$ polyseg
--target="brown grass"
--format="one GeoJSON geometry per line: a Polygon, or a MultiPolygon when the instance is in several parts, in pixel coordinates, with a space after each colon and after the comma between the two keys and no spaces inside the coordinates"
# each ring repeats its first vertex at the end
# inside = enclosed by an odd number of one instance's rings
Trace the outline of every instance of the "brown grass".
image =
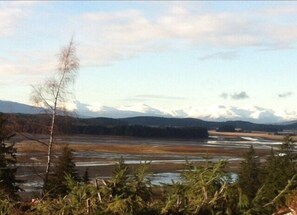
{"type": "MultiPolygon", "coordinates": [[[[94,144],[92,143],[88,144],[84,143],[82,144],[69,144],[70,148],[77,152],[95,152],[102,153],[106,152],[115,153],[128,153],[132,154],[155,155],[169,154],[176,155],[203,155],[207,154],[212,155],[234,155],[239,156],[246,151],[246,149],[230,148],[218,147],[214,146],[210,147],[197,144],[198,145],[163,145],[153,146],[149,145],[137,144],[129,145],[131,144],[118,144],[106,143],[94,144]]],[[[24,140],[16,144],[17,151],[21,153],[46,153],[47,147],[37,142],[29,140],[24,140]]],[[[210,132],[210,135],[215,135],[227,137],[227,138],[243,136],[258,137],[264,137],[264,134],[254,134],[232,133],[214,132],[210,132]]],[[[54,151],[60,151],[62,147],[66,146],[67,144],[58,142],[58,143],[54,145],[54,151]]],[[[264,154],[266,150],[259,150],[259,153],[264,154]]]]}
{"type": "MultiPolygon", "coordinates": [[[[272,133],[264,132],[253,132],[249,133],[241,132],[225,132],[209,131],[209,135],[212,136],[220,136],[226,138],[246,137],[259,138],[270,140],[276,140],[281,141],[283,140],[285,136],[283,135],[277,135],[272,133]]],[[[292,137],[294,141],[297,141],[297,136],[294,136],[292,137]]]]}

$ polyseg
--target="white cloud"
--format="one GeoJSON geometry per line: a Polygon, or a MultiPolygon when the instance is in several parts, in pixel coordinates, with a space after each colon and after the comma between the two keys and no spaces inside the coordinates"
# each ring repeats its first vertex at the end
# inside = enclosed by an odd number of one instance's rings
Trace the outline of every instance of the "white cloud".
{"type": "Polygon", "coordinates": [[[134,105],[128,106],[121,106],[117,108],[118,110],[125,111],[130,111],[142,113],[151,113],[155,115],[157,114],[164,115],[166,114],[161,111],[159,110],[161,109],[153,108],[145,104],[139,103],[134,105]]]}
{"type": "Polygon", "coordinates": [[[17,8],[0,8],[0,30],[1,28],[0,34],[0,38],[3,37],[8,36],[13,34],[15,29],[19,22],[25,15],[21,9],[17,8]]]}
{"type": "MultiPolygon", "coordinates": [[[[53,69],[52,63],[48,62],[48,57],[41,59],[40,55],[41,56],[46,54],[32,49],[21,49],[21,45],[16,45],[27,43],[19,41],[15,38],[22,35],[18,35],[24,32],[18,32],[23,26],[23,22],[32,15],[32,9],[36,4],[40,4],[40,2],[28,1],[12,1],[10,2],[0,2],[0,40],[6,47],[7,42],[11,42],[11,49],[6,48],[6,50],[1,52],[0,55],[1,64],[0,65],[0,75],[3,77],[0,82],[5,85],[14,84],[31,84],[35,82],[43,75],[49,71],[53,69]]],[[[29,32],[27,33],[31,34],[34,32],[29,32]]]]}
{"type": "Polygon", "coordinates": [[[103,106],[99,104],[92,105],[82,104],[76,101],[76,109],[77,113],[86,116],[91,116],[96,117],[100,116],[120,118],[124,117],[137,116],[159,116],[170,117],[187,118],[187,117],[200,119],[207,120],[224,121],[229,120],[242,120],[254,122],[269,123],[273,123],[296,119],[297,115],[296,111],[282,110],[277,110],[269,108],[253,106],[238,107],[221,105],[215,105],[204,107],[196,107],[192,106],[180,107],[175,107],[170,109],[166,109],[158,107],[154,107],[141,103],[137,103],[133,105],[128,106],[112,107],[103,106]]]}
{"type": "Polygon", "coordinates": [[[297,112],[293,110],[276,109],[263,107],[251,106],[238,107],[222,105],[216,105],[200,107],[195,106],[175,107],[171,109],[165,109],[158,107],[153,107],[142,103],[138,103],[130,106],[112,107],[104,106],[98,103],[91,104],[85,104],[77,101],[65,103],[66,108],[71,111],[75,111],[79,116],[86,117],[108,117],[117,118],[141,116],[154,116],[167,117],[190,118],[196,118],[204,120],[213,121],[241,120],[259,123],[275,123],[296,120],[297,118],[297,112]]]}
{"type": "Polygon", "coordinates": [[[93,112],[99,112],[103,110],[104,108],[104,106],[100,103],[94,103],[90,105],[84,105],[84,110],[89,110],[93,112]]]}
{"type": "MultiPolygon", "coordinates": [[[[97,65],[108,64],[119,60],[137,56],[142,53],[174,49],[181,47],[191,48],[196,47],[232,48],[249,47],[269,48],[273,47],[282,48],[287,48],[293,45],[297,40],[297,27],[294,23],[283,20],[278,22],[270,18],[275,14],[261,13],[265,11],[255,11],[254,13],[242,12],[222,12],[198,11],[196,14],[182,6],[178,7],[171,7],[168,11],[153,18],[148,18],[142,11],[136,10],[131,10],[111,12],[103,12],[83,13],[77,18],[80,28],[79,34],[86,39],[81,43],[83,52],[86,54],[83,60],[88,64],[97,65]]],[[[206,58],[213,57],[224,59],[232,59],[237,57],[238,53],[233,51],[226,52],[214,53],[214,56],[206,56],[206,58]]],[[[293,14],[285,11],[280,15],[286,17],[293,14]]]]}
{"type": "Polygon", "coordinates": [[[80,18],[76,19],[81,23],[82,28],[79,33],[84,38],[83,41],[89,41],[87,42],[81,42],[82,47],[80,48],[85,54],[82,60],[82,64],[100,65],[109,64],[119,60],[125,59],[136,56],[140,53],[167,48],[162,45],[158,47],[151,43],[162,38],[162,29],[155,23],[148,20],[140,11],[132,10],[128,11],[104,13],[90,13],[82,14],[80,18]],[[94,47],[99,47],[95,49],[94,47]]]}
{"type": "MultiPolygon", "coordinates": [[[[297,40],[297,25],[285,19],[294,15],[292,7],[278,8],[274,7],[267,9],[252,12],[213,12],[204,8],[193,11],[181,4],[175,4],[168,6],[167,10],[152,17],[147,16],[144,11],[134,9],[118,11],[104,12],[85,12],[79,15],[69,15],[65,14],[66,18],[61,21],[58,26],[51,25],[51,31],[61,33],[61,25],[65,32],[76,32],[77,38],[79,44],[78,49],[82,66],[94,66],[111,64],[117,61],[139,56],[143,53],[152,52],[160,52],[182,48],[195,48],[204,47],[230,49],[245,47],[253,47],[268,48],[272,47],[283,48],[291,47],[297,40]],[[272,19],[276,14],[282,18],[278,22],[272,19]]],[[[0,36],[13,34],[16,27],[22,19],[30,14],[32,5],[28,2],[16,2],[12,4],[1,4],[0,9],[0,36]]],[[[240,51],[221,51],[202,57],[201,59],[219,58],[220,59],[235,59],[238,55],[240,51]]],[[[13,61],[4,63],[11,68],[22,65],[18,58],[13,61]]],[[[30,72],[41,65],[35,62],[31,65],[28,59],[23,65],[28,65],[30,72]]],[[[45,55],[45,53],[38,52],[31,56],[31,59],[37,58],[38,54],[45,55]]],[[[0,67],[0,73],[8,68],[0,67]]],[[[36,26],[35,30],[41,29],[41,26],[36,26]]],[[[23,69],[15,68],[16,72],[23,69]]],[[[56,16],[48,13],[46,16],[56,16]]],[[[34,34],[34,32],[26,32],[30,34],[34,34]]]]}
{"type": "Polygon", "coordinates": [[[238,51],[225,51],[221,52],[217,52],[203,56],[198,59],[203,60],[209,60],[213,59],[215,60],[219,59],[224,60],[233,60],[237,58],[238,58],[239,54],[238,55],[238,51]]]}
{"type": "MultiPolygon", "coordinates": [[[[105,12],[86,12],[79,15],[66,15],[68,19],[61,19],[58,26],[51,25],[51,31],[61,32],[61,26],[64,26],[63,31],[77,31],[75,38],[79,44],[78,49],[82,66],[98,66],[110,64],[124,59],[136,57],[144,53],[166,51],[180,48],[195,48],[204,47],[215,48],[219,47],[221,51],[204,57],[204,59],[216,58],[223,59],[232,59],[237,57],[242,47],[259,47],[263,48],[274,47],[291,47],[297,40],[297,26],[292,22],[286,21],[294,14],[288,8],[278,12],[276,7],[273,12],[256,11],[252,13],[246,12],[213,12],[205,9],[194,12],[179,4],[149,18],[144,11],[136,10],[128,10],[105,12]],[[270,18],[278,13],[283,18],[278,21],[270,18]],[[227,50],[237,50],[236,52],[227,50]]],[[[55,62],[54,54],[43,51],[38,52],[30,49],[31,54],[23,59],[18,57],[1,62],[0,73],[9,79],[17,80],[23,74],[22,81],[27,80],[28,83],[33,83],[41,77],[55,69],[55,62]]],[[[25,9],[16,5],[8,7],[0,7],[0,13],[4,18],[0,18],[0,34],[12,34],[16,25],[28,14],[27,10],[30,6],[25,9]]],[[[29,52],[28,50],[24,50],[18,55],[23,56],[29,52]]],[[[46,14],[50,17],[56,14],[46,14]]],[[[36,32],[27,32],[28,35],[36,32]]],[[[40,26],[36,26],[37,32],[40,26]]],[[[40,24],[44,26],[45,22],[40,24]]]]}
{"type": "Polygon", "coordinates": [[[281,109],[276,109],[275,111],[275,115],[279,116],[280,117],[284,120],[287,121],[296,120],[297,118],[297,112],[295,110],[281,109]]]}
{"type": "Polygon", "coordinates": [[[2,82],[3,80],[3,84],[25,84],[29,85],[35,83],[37,83],[43,80],[47,77],[51,77],[53,73],[56,69],[56,64],[55,59],[44,59],[39,62],[34,61],[34,59],[26,59],[24,56],[23,59],[18,59],[16,64],[13,60],[7,60],[3,61],[0,65],[0,75],[5,78],[1,79],[2,82]]]}
{"type": "Polygon", "coordinates": [[[29,16],[31,8],[35,5],[40,3],[36,1],[8,1],[6,2],[1,2],[0,5],[0,30],[1,28],[0,34],[0,38],[3,37],[12,36],[15,32],[15,31],[22,21],[29,16]]]}

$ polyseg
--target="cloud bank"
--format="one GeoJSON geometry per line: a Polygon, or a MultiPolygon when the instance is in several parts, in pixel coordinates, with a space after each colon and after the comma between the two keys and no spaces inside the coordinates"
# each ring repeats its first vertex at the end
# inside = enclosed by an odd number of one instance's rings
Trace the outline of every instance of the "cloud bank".
{"type": "MultiPolygon", "coordinates": [[[[79,44],[79,52],[84,54],[80,56],[82,67],[99,66],[112,64],[118,61],[136,57],[142,54],[169,51],[174,51],[179,49],[208,48],[219,48],[225,50],[202,56],[200,60],[220,59],[227,60],[237,59],[240,48],[246,47],[255,48],[255,50],[277,48],[292,48],[297,41],[297,25],[292,20],[297,16],[292,6],[273,7],[252,11],[214,11],[206,7],[196,11],[181,3],[179,7],[169,6],[153,16],[148,16],[144,10],[138,9],[124,9],[106,12],[82,11],[77,14],[69,13],[63,14],[63,19],[56,20],[60,24],[51,26],[50,30],[52,35],[60,35],[62,25],[64,32],[74,32],[79,44]],[[274,17],[279,17],[276,23],[274,17]]],[[[53,12],[38,11],[38,17],[34,9],[34,3],[0,3],[0,37],[13,37],[19,34],[23,34],[24,23],[30,20],[36,22],[40,19],[48,22],[58,15],[53,12]]],[[[35,57],[45,56],[41,63],[33,61],[34,57],[32,54],[22,62],[19,58],[4,60],[0,66],[0,73],[7,71],[11,74],[17,74],[27,70],[27,77],[34,75],[36,68],[48,68],[52,63],[48,60],[49,53],[39,49],[38,46],[32,46],[30,51],[35,53],[35,57]]],[[[40,23],[25,34],[37,35],[41,38],[49,35],[43,31],[44,23],[40,23]]],[[[20,50],[19,56],[25,56],[28,49],[20,50]]],[[[38,69],[41,73],[46,74],[47,70],[38,69]]]]}

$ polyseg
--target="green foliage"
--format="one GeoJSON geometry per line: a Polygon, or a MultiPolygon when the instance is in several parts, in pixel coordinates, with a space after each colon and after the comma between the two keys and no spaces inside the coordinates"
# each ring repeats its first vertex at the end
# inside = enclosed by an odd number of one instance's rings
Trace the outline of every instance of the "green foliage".
{"type": "Polygon", "coordinates": [[[146,171],[148,164],[139,165],[131,175],[128,174],[129,167],[121,160],[117,166],[110,180],[103,181],[100,183],[96,180],[97,187],[91,184],[86,184],[76,181],[69,175],[65,176],[69,190],[68,194],[63,197],[58,197],[54,199],[45,199],[32,207],[33,214],[59,214],[68,215],[77,214],[75,215],[94,214],[136,214],[155,214],[154,209],[150,207],[150,203],[152,200],[150,183],[146,176],[146,171]]]}
{"type": "Polygon", "coordinates": [[[169,185],[169,190],[165,204],[165,205],[162,209],[162,214],[201,214],[205,215],[210,214],[235,214],[241,206],[245,205],[244,199],[237,188],[236,184],[232,183],[231,177],[224,170],[227,162],[222,161],[214,164],[208,163],[204,166],[196,166],[188,164],[187,168],[182,174],[182,182],[169,185]]]}
{"type": "Polygon", "coordinates": [[[152,209],[150,208],[150,204],[152,200],[152,195],[151,184],[147,177],[146,171],[148,167],[148,163],[141,164],[133,171],[132,175],[129,175],[129,169],[122,159],[117,165],[114,171],[111,179],[107,181],[103,181],[103,186],[100,187],[100,191],[103,195],[103,201],[106,202],[107,207],[106,214],[152,214],[152,209]]]}
{"type": "Polygon", "coordinates": [[[48,215],[55,214],[71,215],[100,214],[102,214],[97,212],[101,210],[100,205],[97,196],[97,192],[96,188],[92,185],[88,184],[88,185],[75,181],[70,175],[66,175],[65,178],[69,190],[68,194],[62,197],[60,196],[53,199],[51,198],[45,198],[41,200],[37,203],[33,205],[31,209],[32,213],[37,215],[42,214],[48,215]],[[89,213],[86,212],[89,211],[89,213]]]}
{"type": "Polygon", "coordinates": [[[63,147],[61,156],[60,157],[55,168],[55,174],[61,179],[65,177],[65,173],[74,179],[78,180],[78,176],[74,161],[73,152],[68,146],[64,146],[66,147],[63,147]]]}
{"type": "Polygon", "coordinates": [[[293,150],[293,142],[290,137],[286,137],[283,144],[279,148],[277,154],[272,148],[270,156],[267,159],[264,167],[259,169],[260,164],[255,154],[255,152],[251,147],[245,156],[245,160],[241,164],[239,179],[240,188],[248,195],[249,199],[248,209],[245,210],[244,214],[258,215],[265,214],[271,214],[282,207],[286,207],[286,199],[296,188],[296,166],[294,160],[296,157],[293,150]]]}
{"type": "Polygon", "coordinates": [[[67,175],[72,178],[76,181],[79,181],[79,179],[75,165],[72,150],[68,148],[68,146],[64,147],[63,147],[61,156],[60,156],[54,169],[54,171],[52,175],[50,175],[48,182],[44,189],[47,194],[48,192],[48,196],[55,197],[60,196],[64,196],[69,192],[69,188],[65,176],[67,175]]]}
{"type": "MultiPolygon", "coordinates": [[[[286,154],[270,155],[266,165],[263,180],[257,187],[247,181],[247,177],[257,177],[261,169],[254,168],[260,163],[252,146],[247,153],[245,159],[241,164],[241,172],[239,181],[234,181],[226,170],[227,162],[223,161],[215,163],[207,162],[203,165],[188,163],[181,175],[181,181],[156,187],[152,185],[148,177],[149,163],[143,163],[134,168],[128,166],[122,158],[116,166],[110,179],[94,179],[95,185],[91,183],[84,183],[78,180],[74,165],[71,151],[66,147],[63,151],[55,170],[55,179],[52,181],[59,185],[63,184],[63,190],[58,187],[53,186],[48,194],[50,198],[43,198],[32,204],[26,214],[94,215],[211,215],[253,215],[272,214],[282,207],[286,207],[286,200],[293,190],[296,192],[296,175],[289,176],[289,170],[296,165],[290,165],[294,157],[289,145],[281,147],[280,153],[286,150],[286,154]],[[281,172],[276,172],[277,168],[289,168],[283,170],[285,183],[278,184],[268,180],[271,176],[275,181],[281,172]],[[247,188],[254,189],[255,194],[250,195],[247,188]],[[275,168],[273,172],[267,168],[275,168]],[[287,165],[286,167],[277,165],[287,165]]],[[[0,192],[0,214],[18,214],[17,205],[2,197],[0,192]]]]}
{"type": "Polygon", "coordinates": [[[296,165],[294,161],[296,156],[293,150],[293,142],[290,137],[286,137],[283,144],[280,147],[279,151],[276,153],[273,151],[267,159],[266,165],[264,171],[265,176],[263,182],[265,186],[264,188],[265,196],[269,199],[273,199],[279,192],[282,189],[286,186],[288,182],[296,173],[296,165]]]}
{"type": "Polygon", "coordinates": [[[3,215],[14,214],[15,209],[15,205],[14,205],[13,201],[10,200],[5,193],[1,192],[0,193],[0,215],[3,215]]]}
{"type": "Polygon", "coordinates": [[[260,170],[261,165],[260,162],[259,157],[257,157],[254,149],[252,145],[251,145],[249,149],[245,155],[244,156],[244,161],[242,161],[240,165],[239,178],[239,185],[245,195],[251,200],[256,196],[257,191],[261,186],[261,174],[260,176],[261,168],[260,170]]]}
{"type": "Polygon", "coordinates": [[[14,136],[9,130],[6,125],[6,119],[2,118],[1,114],[0,116],[0,192],[4,193],[10,197],[11,198],[17,198],[16,192],[20,190],[19,186],[17,185],[17,181],[15,177],[16,171],[17,170],[16,165],[17,160],[16,159],[16,150],[14,146],[14,144],[6,142],[13,136],[14,136]]]}

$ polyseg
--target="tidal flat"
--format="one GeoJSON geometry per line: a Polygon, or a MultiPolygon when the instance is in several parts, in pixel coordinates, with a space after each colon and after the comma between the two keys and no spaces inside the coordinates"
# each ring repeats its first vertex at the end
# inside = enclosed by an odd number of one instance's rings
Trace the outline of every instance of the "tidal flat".
{"type": "MultiPolygon", "coordinates": [[[[270,148],[277,148],[282,142],[280,138],[276,139],[269,139],[254,135],[251,137],[247,135],[222,135],[219,133],[210,133],[211,136],[207,139],[156,139],[129,137],[81,135],[55,136],[54,155],[56,159],[59,155],[62,147],[67,146],[73,150],[74,159],[79,174],[82,175],[87,168],[90,178],[106,178],[110,177],[114,169],[115,164],[122,158],[132,168],[142,162],[150,162],[149,172],[152,178],[152,182],[156,184],[178,179],[178,175],[183,168],[186,162],[198,163],[203,165],[206,161],[216,162],[220,160],[225,160],[229,163],[228,167],[230,172],[236,172],[238,166],[242,160],[243,155],[252,144],[258,155],[263,158],[270,153],[270,148]]],[[[43,145],[35,140],[30,140],[21,137],[17,137],[13,140],[16,142],[18,166],[17,177],[25,182],[22,186],[27,191],[32,191],[38,189],[42,184],[42,174],[45,170],[47,146],[43,145]]],[[[47,136],[40,135],[35,137],[40,141],[47,142],[47,136]]]]}

